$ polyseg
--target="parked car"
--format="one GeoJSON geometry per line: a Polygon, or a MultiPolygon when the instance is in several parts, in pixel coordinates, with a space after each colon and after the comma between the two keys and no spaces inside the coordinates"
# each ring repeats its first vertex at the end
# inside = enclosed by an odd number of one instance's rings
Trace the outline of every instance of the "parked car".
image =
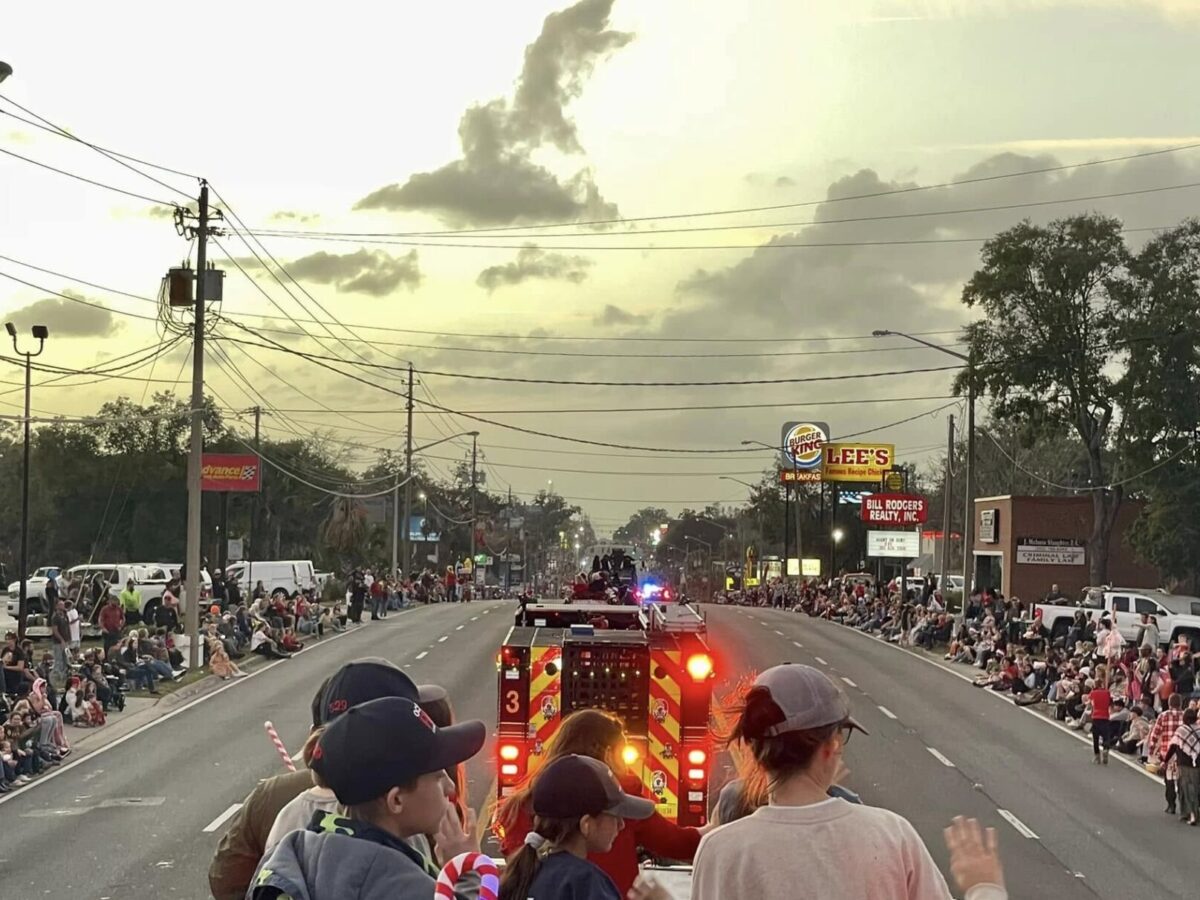
{"type": "Polygon", "coordinates": [[[1144,612],[1157,618],[1162,644],[1174,643],[1182,636],[1188,640],[1193,650],[1200,651],[1200,598],[1183,595],[1174,595],[1160,589],[1109,587],[1086,588],[1077,602],[1038,603],[1036,608],[1042,612],[1043,625],[1049,630],[1052,640],[1066,636],[1076,612],[1082,610],[1095,617],[1104,612],[1111,613],[1118,629],[1128,642],[1138,638],[1141,616],[1144,612]]]}
{"type": "Polygon", "coordinates": [[[293,592],[308,589],[316,589],[321,586],[311,560],[288,560],[286,561],[268,561],[238,562],[227,567],[226,574],[229,581],[238,583],[244,596],[249,597],[257,582],[261,581],[269,595],[282,591],[290,596],[293,592]]]}
{"type": "MultiPolygon", "coordinates": [[[[48,613],[45,590],[49,579],[56,579],[60,595],[65,595],[67,583],[62,574],[62,566],[38,567],[26,580],[27,609],[28,613],[48,613]]],[[[8,586],[7,611],[10,616],[17,617],[19,609],[20,581],[15,581],[8,586]]]]}

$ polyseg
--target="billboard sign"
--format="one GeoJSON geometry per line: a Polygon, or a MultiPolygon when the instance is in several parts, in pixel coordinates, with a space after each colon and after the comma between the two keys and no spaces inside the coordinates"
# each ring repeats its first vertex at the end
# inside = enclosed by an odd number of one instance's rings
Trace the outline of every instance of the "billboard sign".
{"type": "Polygon", "coordinates": [[[207,492],[259,492],[261,468],[259,457],[254,454],[232,454],[202,453],[201,488],[207,492]]]}
{"type": "Polygon", "coordinates": [[[823,456],[823,448],[830,436],[827,423],[813,422],[788,422],[783,424],[780,443],[781,453],[780,467],[783,469],[818,473],[815,480],[819,480],[823,456]]]}
{"type": "Polygon", "coordinates": [[[878,482],[893,468],[895,457],[894,444],[835,443],[825,444],[822,475],[825,480],[843,482],[878,482]]]}
{"type": "Polygon", "coordinates": [[[863,496],[861,511],[861,520],[869,524],[910,526],[925,523],[928,517],[928,501],[923,496],[894,493],[877,493],[863,496]]]}
{"type": "Polygon", "coordinates": [[[994,544],[999,542],[999,508],[980,509],[979,517],[978,540],[982,543],[994,544]]]}
{"type": "Polygon", "coordinates": [[[867,556],[874,558],[882,557],[887,558],[916,559],[920,556],[920,532],[902,530],[888,531],[868,530],[867,535],[867,556]]]}
{"type": "Polygon", "coordinates": [[[1072,539],[1018,537],[1016,541],[1016,563],[1021,564],[1069,566],[1082,566],[1086,564],[1086,550],[1084,542],[1072,539]]]}

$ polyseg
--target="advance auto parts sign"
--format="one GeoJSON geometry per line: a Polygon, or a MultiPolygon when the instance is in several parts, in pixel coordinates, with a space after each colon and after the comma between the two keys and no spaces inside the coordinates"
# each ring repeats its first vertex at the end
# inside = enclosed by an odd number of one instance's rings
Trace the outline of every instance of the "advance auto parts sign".
{"type": "Polygon", "coordinates": [[[259,458],[253,454],[229,454],[203,453],[202,458],[201,483],[202,490],[208,492],[258,492],[260,488],[260,476],[261,468],[259,458]]]}
{"type": "Polygon", "coordinates": [[[820,481],[823,461],[823,448],[828,439],[829,432],[827,423],[811,422],[786,422],[782,428],[780,447],[781,447],[780,473],[782,481],[820,481]]]}

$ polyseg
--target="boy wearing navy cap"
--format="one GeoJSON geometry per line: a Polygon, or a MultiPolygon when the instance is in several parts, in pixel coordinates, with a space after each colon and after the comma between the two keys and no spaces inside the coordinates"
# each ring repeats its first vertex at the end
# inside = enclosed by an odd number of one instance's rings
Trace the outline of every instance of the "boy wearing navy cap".
{"type": "Polygon", "coordinates": [[[348,815],[325,814],[307,831],[292,831],[263,861],[247,895],[248,900],[273,900],[284,896],[296,900],[426,900],[434,891],[435,879],[424,858],[405,841],[413,835],[435,833],[447,813],[453,784],[444,770],[472,758],[485,743],[486,727],[477,720],[439,729],[412,698],[387,697],[352,706],[326,727],[312,754],[311,769],[335,794],[348,815]]]}

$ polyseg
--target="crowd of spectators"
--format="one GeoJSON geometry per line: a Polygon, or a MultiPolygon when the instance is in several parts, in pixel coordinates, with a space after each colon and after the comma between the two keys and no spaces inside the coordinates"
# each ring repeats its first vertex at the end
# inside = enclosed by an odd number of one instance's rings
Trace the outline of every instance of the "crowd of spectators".
{"type": "MultiPolygon", "coordinates": [[[[1200,700],[1195,668],[1200,657],[1184,639],[1167,646],[1152,616],[1142,616],[1133,639],[1128,641],[1106,611],[1080,608],[1064,637],[1051,638],[1035,603],[1006,597],[994,589],[971,593],[960,618],[950,612],[932,582],[902,597],[898,583],[876,584],[873,579],[854,576],[823,583],[812,581],[790,586],[779,582],[722,600],[727,602],[780,607],[839,623],[889,642],[941,654],[945,660],[977,669],[972,682],[980,688],[1009,694],[1019,706],[1041,706],[1048,716],[1092,737],[1094,763],[1107,764],[1110,751],[1120,752],[1165,779],[1167,811],[1194,825],[1200,817],[1200,732],[1195,723],[1200,700]]],[[[1055,584],[1044,598],[1046,602],[1064,602],[1055,584]]]]}

